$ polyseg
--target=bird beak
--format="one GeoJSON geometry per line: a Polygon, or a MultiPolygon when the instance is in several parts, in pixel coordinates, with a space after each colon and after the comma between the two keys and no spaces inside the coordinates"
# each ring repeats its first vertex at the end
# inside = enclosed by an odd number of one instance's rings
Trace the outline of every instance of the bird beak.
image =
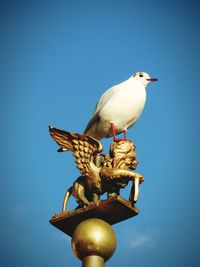
{"type": "Polygon", "coordinates": [[[154,78],[150,78],[145,80],[148,80],[146,81],[153,82],[158,81],[158,79],[154,78]]]}

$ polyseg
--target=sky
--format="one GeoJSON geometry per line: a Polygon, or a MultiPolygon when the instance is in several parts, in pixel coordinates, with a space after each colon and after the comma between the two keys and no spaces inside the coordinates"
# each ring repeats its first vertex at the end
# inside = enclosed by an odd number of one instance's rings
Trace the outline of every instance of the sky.
{"type": "MultiPolygon", "coordinates": [[[[200,8],[199,1],[155,1],[106,0],[64,1],[8,1],[0,2],[1,39],[0,46],[0,100],[1,128],[0,135],[1,148],[0,169],[1,189],[0,199],[1,203],[0,242],[1,266],[6,267],[81,266],[81,262],[73,255],[70,238],[48,223],[53,214],[60,212],[65,191],[79,175],[74,163],[74,157],[69,153],[56,153],[58,146],[50,137],[48,131],[48,124],[68,131],[82,133],[88,122],[98,99],[106,89],[125,80],[138,71],[144,71],[159,81],[148,86],[146,107],[139,120],[127,133],[129,139],[135,142],[139,162],[137,171],[145,176],[145,181],[140,188],[139,199],[136,206],[140,209],[140,215],[113,226],[116,233],[118,242],[116,251],[112,258],[106,263],[107,267],[131,266],[138,267],[196,267],[200,265],[199,250],[199,227],[200,221],[198,193],[200,185],[198,169],[199,159],[199,100],[200,22],[199,14],[200,8]]],[[[106,154],[112,139],[101,140],[106,154]]],[[[126,199],[130,190],[129,186],[121,192],[126,199]]],[[[70,205],[74,209],[73,200],[70,205]]]]}

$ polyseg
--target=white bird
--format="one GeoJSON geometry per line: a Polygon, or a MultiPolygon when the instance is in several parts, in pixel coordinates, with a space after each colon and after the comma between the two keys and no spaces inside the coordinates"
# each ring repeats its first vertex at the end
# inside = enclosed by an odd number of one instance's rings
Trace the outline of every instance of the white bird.
{"type": "Polygon", "coordinates": [[[146,100],[146,88],[148,84],[158,80],[155,78],[151,78],[147,73],[143,72],[137,72],[128,79],[121,83],[112,87],[105,92],[100,98],[97,104],[94,112],[83,134],[87,134],[99,140],[106,137],[114,136],[114,141],[123,140],[121,139],[117,139],[116,135],[124,131],[124,140],[126,140],[126,133],[127,129],[131,127],[137,120],[143,111],[146,100]]]}

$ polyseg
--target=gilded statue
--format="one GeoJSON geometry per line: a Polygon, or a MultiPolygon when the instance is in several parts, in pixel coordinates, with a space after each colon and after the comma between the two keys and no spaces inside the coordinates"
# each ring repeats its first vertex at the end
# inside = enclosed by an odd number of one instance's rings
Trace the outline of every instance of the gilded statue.
{"type": "Polygon", "coordinates": [[[140,174],[133,171],[137,166],[135,147],[132,141],[124,140],[115,141],[111,143],[109,153],[105,154],[101,154],[103,147],[101,143],[96,139],[88,135],[84,134],[73,133],[58,129],[53,127],[49,127],[49,131],[51,136],[57,143],[62,151],[68,150],[72,152],[76,160],[76,165],[81,174],[74,182],[72,186],[66,192],[63,203],[62,212],[67,211],[67,204],[70,196],[73,195],[78,203],[78,208],[83,208],[91,205],[92,204],[97,204],[100,200],[100,196],[106,193],[108,198],[114,197],[120,195],[120,189],[125,188],[131,180],[132,184],[129,196],[129,201],[133,207],[138,198],[139,184],[144,181],[144,177],[140,174]]]}

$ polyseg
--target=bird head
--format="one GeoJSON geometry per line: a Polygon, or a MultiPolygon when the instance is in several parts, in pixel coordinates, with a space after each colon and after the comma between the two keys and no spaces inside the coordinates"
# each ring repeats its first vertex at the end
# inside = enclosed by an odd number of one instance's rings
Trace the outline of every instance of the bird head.
{"type": "Polygon", "coordinates": [[[135,80],[137,80],[141,82],[145,87],[150,83],[158,80],[155,78],[150,77],[147,73],[143,72],[138,72],[136,73],[131,77],[135,80]]]}

